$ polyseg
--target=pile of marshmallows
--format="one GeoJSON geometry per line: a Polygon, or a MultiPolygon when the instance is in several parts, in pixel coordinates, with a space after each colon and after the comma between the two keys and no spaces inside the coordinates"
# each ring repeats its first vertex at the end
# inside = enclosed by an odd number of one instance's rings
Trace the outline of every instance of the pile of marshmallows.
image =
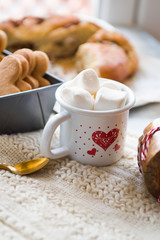
{"type": "Polygon", "coordinates": [[[64,101],[69,104],[75,107],[90,110],[100,111],[109,110],[120,108],[124,106],[126,102],[127,97],[127,93],[125,91],[121,90],[119,86],[116,85],[116,83],[112,82],[106,80],[105,82],[100,82],[98,77],[95,71],[91,69],[86,69],[78,74],[74,79],[64,84],[64,88],[62,89],[61,96],[64,101]]]}

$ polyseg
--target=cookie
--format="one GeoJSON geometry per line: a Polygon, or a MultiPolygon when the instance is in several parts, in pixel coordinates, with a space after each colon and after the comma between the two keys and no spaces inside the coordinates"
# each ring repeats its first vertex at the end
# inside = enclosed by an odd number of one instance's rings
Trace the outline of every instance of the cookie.
{"type": "Polygon", "coordinates": [[[33,89],[36,88],[50,85],[50,82],[42,77],[44,75],[48,68],[49,62],[48,56],[43,52],[39,51],[33,51],[29,49],[25,48],[21,49],[20,49],[14,52],[14,55],[20,55],[24,56],[27,60],[29,64],[29,69],[28,74],[23,80],[30,84],[33,89]]]}
{"type": "Polygon", "coordinates": [[[13,56],[6,56],[8,57],[4,57],[2,61],[0,63],[0,96],[15,93],[20,92],[20,90],[15,84],[22,72],[22,68],[21,64],[19,60],[13,56]]]}
{"type": "Polygon", "coordinates": [[[46,72],[48,69],[49,63],[49,59],[47,55],[43,52],[39,51],[34,51],[35,58],[36,60],[36,64],[34,69],[32,73],[32,76],[36,79],[38,80],[40,88],[41,87],[42,87],[50,85],[50,82],[47,80],[43,78],[43,76],[46,72]]]}
{"type": "Polygon", "coordinates": [[[39,51],[34,51],[34,55],[36,60],[36,63],[34,68],[31,74],[33,75],[31,76],[43,76],[48,69],[49,63],[49,59],[47,55],[48,54],[43,53],[45,52],[39,51]]]}
{"type": "Polygon", "coordinates": [[[49,81],[44,78],[40,76],[37,76],[36,79],[37,79],[39,83],[39,87],[42,87],[51,85],[49,81]]]}
{"type": "Polygon", "coordinates": [[[27,75],[23,80],[29,84],[30,84],[30,85],[32,88],[33,89],[40,87],[41,87],[38,80],[33,77],[34,76],[27,75]]]}
{"type": "Polygon", "coordinates": [[[23,56],[19,54],[15,54],[15,56],[13,53],[13,57],[14,57],[19,60],[22,67],[21,70],[21,74],[19,76],[18,82],[17,80],[15,84],[20,90],[20,91],[24,91],[31,90],[32,88],[32,86],[27,82],[23,80],[27,75],[29,70],[29,64],[25,57],[23,57],[23,56]]]}
{"type": "Polygon", "coordinates": [[[15,83],[16,87],[18,87],[20,91],[27,91],[32,89],[32,86],[30,84],[23,80],[19,80],[15,83]]]}
{"type": "Polygon", "coordinates": [[[28,73],[29,69],[29,64],[25,57],[23,57],[23,56],[19,54],[17,54],[13,55],[15,54],[11,55],[16,58],[18,60],[19,60],[21,67],[21,74],[19,75],[19,79],[23,79],[28,73]]]}
{"type": "Polygon", "coordinates": [[[28,72],[30,75],[35,67],[36,61],[35,55],[34,57],[34,53],[31,49],[25,48],[21,48],[23,49],[20,49],[14,52],[14,56],[16,54],[23,55],[21,56],[25,57],[29,64],[29,68],[28,72]]]}

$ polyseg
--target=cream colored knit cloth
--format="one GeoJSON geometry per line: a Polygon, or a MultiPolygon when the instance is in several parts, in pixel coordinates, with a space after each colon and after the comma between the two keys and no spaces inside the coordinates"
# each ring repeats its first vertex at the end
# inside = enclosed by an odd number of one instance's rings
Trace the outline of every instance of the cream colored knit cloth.
{"type": "MultiPolygon", "coordinates": [[[[31,175],[25,176],[19,176],[3,170],[0,171],[0,240],[57,240],[61,239],[68,240],[86,240],[144,240],[160,240],[160,204],[147,191],[144,185],[142,177],[139,172],[136,159],[137,151],[137,142],[138,136],[134,133],[128,132],[124,154],[121,160],[112,166],[104,167],[96,167],[86,166],[71,160],[65,159],[51,160],[48,165],[41,170],[31,175]]],[[[40,157],[39,142],[42,131],[8,136],[6,135],[0,136],[0,162],[12,164],[28,159],[40,157]]],[[[55,135],[53,143],[58,145],[58,137],[55,135]]]]}

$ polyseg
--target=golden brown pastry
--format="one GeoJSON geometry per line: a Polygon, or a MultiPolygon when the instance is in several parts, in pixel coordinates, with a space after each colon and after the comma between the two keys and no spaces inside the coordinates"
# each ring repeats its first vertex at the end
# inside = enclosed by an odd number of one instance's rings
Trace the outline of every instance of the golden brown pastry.
{"type": "Polygon", "coordinates": [[[97,31],[100,28],[94,24],[90,23],[82,23],[78,18],[71,16],[64,16],[54,15],[47,19],[34,17],[26,17],[21,20],[11,20],[5,21],[0,23],[0,28],[6,32],[8,39],[8,49],[13,50],[25,47],[46,52],[50,57],[64,57],[72,55],[77,49],[79,45],[87,41],[89,37],[97,31]]]}
{"type": "Polygon", "coordinates": [[[7,44],[7,36],[5,32],[1,30],[0,31],[0,62],[2,60],[4,56],[3,57],[2,51],[6,48],[7,44]]]}
{"type": "Polygon", "coordinates": [[[127,67],[128,63],[128,59],[123,49],[121,48],[117,45],[113,43],[102,44],[100,43],[88,43],[90,42],[83,44],[79,47],[77,54],[78,61],[78,65],[80,62],[80,67],[81,69],[92,68],[97,72],[98,76],[105,78],[116,80],[122,82],[128,75],[128,69],[127,67]]]}
{"type": "Polygon", "coordinates": [[[14,19],[14,20],[10,19],[5,21],[0,22],[0,29],[4,30],[6,33],[8,37],[8,44],[9,46],[21,42],[26,44],[28,40],[28,43],[40,38],[51,32],[53,30],[60,27],[66,27],[73,24],[77,24],[80,22],[77,18],[69,16],[64,16],[54,15],[51,17],[46,19],[44,18],[29,16],[23,18],[19,20],[14,19]]]}
{"type": "Polygon", "coordinates": [[[1,52],[6,48],[7,44],[7,36],[5,32],[1,30],[0,31],[0,52],[1,52]]]}
{"type": "Polygon", "coordinates": [[[128,65],[129,76],[130,75],[131,75],[137,70],[138,64],[138,58],[134,48],[127,38],[124,35],[117,31],[109,31],[102,29],[98,31],[89,39],[89,42],[100,42],[105,44],[106,41],[112,42],[116,44],[122,48],[123,48],[129,60],[128,65]]]}
{"type": "Polygon", "coordinates": [[[88,41],[88,42],[81,45],[78,50],[77,55],[80,64],[82,68],[87,68],[91,67],[95,69],[100,77],[108,78],[122,82],[128,77],[132,75],[137,69],[138,65],[138,60],[137,55],[134,49],[127,39],[123,35],[116,31],[113,32],[101,29],[95,33],[88,41]]]}
{"type": "MultiPolygon", "coordinates": [[[[64,81],[65,79],[65,72],[72,71],[77,73],[87,68],[93,68],[96,70],[99,77],[108,78],[123,82],[128,77],[135,73],[138,67],[138,59],[134,49],[130,43],[122,34],[117,31],[113,31],[105,30],[93,23],[81,21],[79,18],[72,16],[67,16],[53,15],[48,18],[26,17],[20,20],[9,20],[0,23],[0,29],[4,30],[8,38],[8,42],[7,49],[14,51],[23,47],[45,52],[51,60],[53,68],[56,72],[56,64],[58,64],[64,73],[64,81]]],[[[33,79],[27,79],[26,81],[31,83],[33,79]]],[[[28,61],[32,61],[32,59],[28,59],[28,61]]],[[[32,70],[31,70],[29,75],[31,75],[32,70]]]]}

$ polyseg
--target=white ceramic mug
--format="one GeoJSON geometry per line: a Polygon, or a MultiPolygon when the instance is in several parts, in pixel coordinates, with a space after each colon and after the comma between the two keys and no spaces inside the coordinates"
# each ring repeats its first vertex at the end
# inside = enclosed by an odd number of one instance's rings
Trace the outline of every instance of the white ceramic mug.
{"type": "Polygon", "coordinates": [[[56,92],[56,100],[60,105],[61,109],[60,113],[57,114],[50,118],[46,124],[43,131],[40,145],[41,151],[45,156],[50,158],[55,159],[67,156],[71,159],[75,160],[82,163],[97,166],[105,166],[113,163],[120,159],[123,153],[127,124],[129,109],[133,106],[135,102],[135,98],[133,92],[126,85],[110,80],[109,81],[113,82],[118,85],[121,89],[127,92],[127,101],[124,107],[118,109],[103,111],[99,111],[87,110],[74,107],[66,103],[61,97],[61,92],[64,87],[65,83],[58,88],[56,92]],[[56,129],[60,124],[60,141],[61,147],[55,149],[51,149],[51,143],[53,135],[56,129]]]}

